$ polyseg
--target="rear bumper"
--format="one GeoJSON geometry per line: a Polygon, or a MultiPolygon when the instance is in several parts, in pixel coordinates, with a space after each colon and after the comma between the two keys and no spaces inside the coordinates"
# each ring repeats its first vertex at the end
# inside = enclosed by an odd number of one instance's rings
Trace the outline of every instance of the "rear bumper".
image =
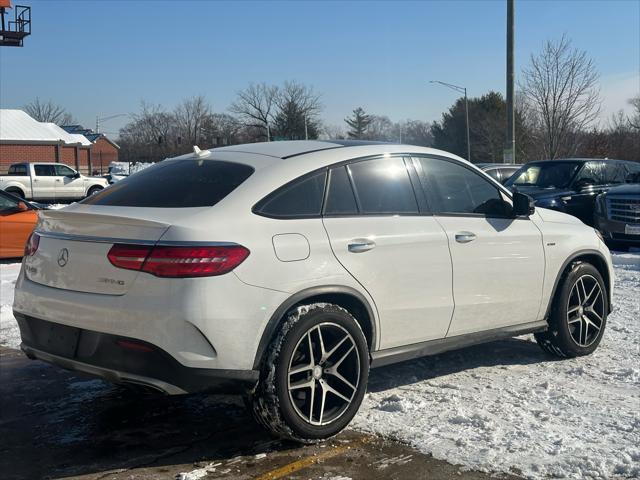
{"type": "Polygon", "coordinates": [[[258,370],[230,370],[186,367],[178,362],[166,352],[155,345],[135,339],[68,326],[23,315],[15,311],[14,315],[19,323],[22,339],[21,348],[29,358],[38,359],[71,370],[85,373],[102,378],[113,383],[131,383],[146,386],[170,394],[179,394],[199,392],[224,393],[242,393],[252,389],[258,381],[258,370]]]}

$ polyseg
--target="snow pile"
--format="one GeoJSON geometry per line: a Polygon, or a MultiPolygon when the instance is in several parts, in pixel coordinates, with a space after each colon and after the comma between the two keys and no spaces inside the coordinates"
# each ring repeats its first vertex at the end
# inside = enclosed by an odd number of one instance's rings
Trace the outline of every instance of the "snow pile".
{"type": "Polygon", "coordinates": [[[109,166],[111,174],[116,175],[128,175],[133,174],[144,169],[154,165],[154,163],[146,163],[138,162],[134,163],[124,162],[111,162],[109,166]]]}
{"type": "Polygon", "coordinates": [[[614,311],[608,319],[607,331],[599,348],[593,355],[577,359],[557,361],[545,356],[530,336],[488,344],[371,371],[369,392],[354,422],[356,428],[401,440],[434,457],[472,469],[518,473],[531,477],[603,478],[640,476],[640,254],[615,254],[616,288],[614,295],[614,311]]]}

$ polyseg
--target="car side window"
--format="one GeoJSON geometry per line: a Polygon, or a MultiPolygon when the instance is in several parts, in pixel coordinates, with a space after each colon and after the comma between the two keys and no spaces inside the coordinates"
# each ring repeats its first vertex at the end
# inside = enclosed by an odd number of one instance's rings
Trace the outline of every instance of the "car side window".
{"type": "Polygon", "coordinates": [[[55,167],[54,165],[34,165],[34,169],[36,177],[37,176],[56,176],[55,167]]]}
{"type": "Polygon", "coordinates": [[[13,165],[9,168],[8,172],[8,175],[13,176],[26,176],[27,174],[27,170],[26,165],[13,165]]]}
{"type": "Polygon", "coordinates": [[[640,162],[626,162],[624,166],[626,170],[625,179],[625,183],[640,183],[640,162]]]}
{"type": "Polygon", "coordinates": [[[312,175],[297,179],[289,183],[278,189],[257,204],[254,210],[257,213],[265,216],[277,218],[289,218],[310,217],[319,216],[321,213],[326,175],[326,171],[322,171],[312,175]]]}
{"type": "Polygon", "coordinates": [[[484,172],[486,173],[497,181],[500,182],[501,182],[501,172],[499,169],[495,168],[496,169],[491,169],[484,172]]]}
{"type": "Polygon", "coordinates": [[[416,157],[419,174],[428,191],[434,213],[440,214],[497,216],[502,217],[511,215],[512,205],[508,198],[495,186],[477,173],[466,167],[455,162],[432,158],[416,157]]]}
{"type": "Polygon", "coordinates": [[[596,186],[606,184],[606,176],[605,163],[601,161],[596,162],[587,162],[581,170],[574,181],[574,185],[580,188],[585,186],[592,185],[596,186]]]}
{"type": "Polygon", "coordinates": [[[324,215],[353,215],[358,213],[358,209],[353,190],[351,186],[347,171],[345,166],[341,166],[330,170],[324,210],[324,215]]]}
{"type": "Polygon", "coordinates": [[[56,164],[58,165],[55,165],[56,172],[58,176],[71,176],[75,174],[75,172],[70,168],[64,165],[56,164]]]}
{"type": "Polygon", "coordinates": [[[391,157],[362,161],[350,164],[347,168],[352,179],[359,208],[361,214],[418,214],[418,205],[404,160],[400,157],[391,157]]]}

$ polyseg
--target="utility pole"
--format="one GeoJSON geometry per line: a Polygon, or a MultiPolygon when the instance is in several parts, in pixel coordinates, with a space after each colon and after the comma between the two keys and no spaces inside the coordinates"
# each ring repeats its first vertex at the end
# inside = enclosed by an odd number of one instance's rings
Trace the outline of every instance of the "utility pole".
{"type": "Polygon", "coordinates": [[[514,85],[514,4],[515,0],[507,0],[507,47],[506,70],[506,97],[507,119],[506,143],[503,158],[503,163],[515,163],[516,159],[515,138],[515,126],[514,85]]]}
{"type": "Polygon", "coordinates": [[[304,119],[305,136],[305,140],[308,140],[308,133],[307,116],[305,112],[304,119]]]}

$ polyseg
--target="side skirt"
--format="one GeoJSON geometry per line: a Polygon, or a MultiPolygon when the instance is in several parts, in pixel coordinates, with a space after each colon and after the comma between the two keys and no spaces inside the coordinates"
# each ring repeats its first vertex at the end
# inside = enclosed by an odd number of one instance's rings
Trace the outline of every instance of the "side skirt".
{"type": "Polygon", "coordinates": [[[434,340],[376,351],[371,354],[372,359],[371,368],[375,368],[391,364],[437,354],[469,346],[546,330],[548,326],[546,319],[517,325],[488,330],[434,340]]]}

